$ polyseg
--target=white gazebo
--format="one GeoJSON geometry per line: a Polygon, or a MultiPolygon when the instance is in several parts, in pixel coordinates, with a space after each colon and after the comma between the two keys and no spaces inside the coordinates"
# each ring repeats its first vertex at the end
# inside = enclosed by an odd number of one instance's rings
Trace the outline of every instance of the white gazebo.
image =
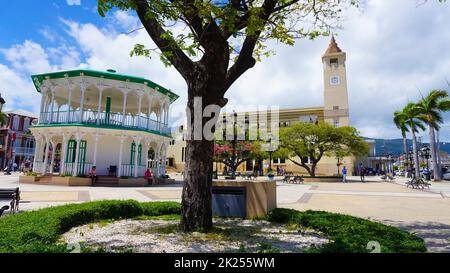
{"type": "Polygon", "coordinates": [[[157,178],[165,173],[167,148],[171,138],[168,122],[170,104],[179,97],[167,89],[147,79],[138,77],[119,74],[114,71],[72,70],[31,76],[37,90],[42,94],[39,123],[30,128],[37,141],[33,170],[44,175],[56,173],[68,176],[82,176],[88,174],[92,166],[96,166],[98,175],[121,177],[142,177],[147,168],[151,168],[157,178]],[[147,157],[151,148],[154,152],[152,158],[147,157]]]}

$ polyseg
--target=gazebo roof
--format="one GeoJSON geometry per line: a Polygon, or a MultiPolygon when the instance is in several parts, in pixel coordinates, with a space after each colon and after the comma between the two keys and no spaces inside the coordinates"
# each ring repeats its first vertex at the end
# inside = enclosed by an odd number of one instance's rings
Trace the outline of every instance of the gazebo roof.
{"type": "Polygon", "coordinates": [[[79,69],[77,70],[63,71],[57,72],[34,75],[32,75],[32,79],[37,91],[41,93],[41,87],[45,79],[58,79],[68,77],[78,77],[82,75],[92,77],[108,79],[113,80],[143,84],[148,86],[169,97],[171,103],[177,100],[179,96],[171,91],[152,81],[141,77],[134,76],[116,73],[115,71],[111,70],[105,71],[101,71],[85,69],[79,69]]]}

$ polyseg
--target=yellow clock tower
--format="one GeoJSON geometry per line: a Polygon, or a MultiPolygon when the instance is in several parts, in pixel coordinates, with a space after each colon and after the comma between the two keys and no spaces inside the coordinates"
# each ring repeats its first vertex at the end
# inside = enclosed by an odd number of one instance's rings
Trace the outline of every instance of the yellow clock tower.
{"type": "Polygon", "coordinates": [[[330,44],[327,50],[322,57],[324,68],[324,120],[329,123],[337,127],[349,125],[349,109],[346,70],[346,53],[340,49],[335,40],[334,36],[332,36],[330,44]]]}

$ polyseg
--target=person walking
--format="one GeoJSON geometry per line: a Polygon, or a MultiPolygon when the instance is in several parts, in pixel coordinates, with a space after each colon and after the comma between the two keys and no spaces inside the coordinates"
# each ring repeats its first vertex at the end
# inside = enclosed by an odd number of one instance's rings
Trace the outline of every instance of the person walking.
{"type": "Polygon", "coordinates": [[[344,183],[347,183],[347,170],[345,166],[344,166],[342,170],[343,180],[344,183]]]}
{"type": "Polygon", "coordinates": [[[365,182],[365,174],[366,170],[363,166],[362,168],[361,166],[360,171],[361,182],[365,182]]]}

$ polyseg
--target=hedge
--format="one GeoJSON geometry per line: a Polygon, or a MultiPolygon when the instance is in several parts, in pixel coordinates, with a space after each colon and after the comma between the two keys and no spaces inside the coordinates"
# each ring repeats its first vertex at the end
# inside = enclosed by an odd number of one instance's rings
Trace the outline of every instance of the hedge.
{"type": "MultiPolygon", "coordinates": [[[[180,204],[173,202],[154,202],[142,203],[131,201],[101,201],[78,204],[73,204],[47,208],[35,211],[21,213],[11,216],[0,218],[0,253],[13,253],[22,252],[31,253],[54,252],[67,252],[66,245],[57,242],[61,235],[74,227],[104,220],[116,220],[133,218],[143,216],[158,216],[180,214],[180,204]]],[[[368,252],[367,247],[368,242],[375,241],[380,243],[382,252],[401,253],[426,252],[426,247],[422,239],[393,227],[346,215],[324,212],[310,211],[302,212],[286,209],[275,209],[267,216],[267,220],[278,223],[296,224],[302,227],[309,228],[322,232],[333,241],[320,248],[309,249],[310,252],[355,253],[368,252]]]]}
{"type": "Polygon", "coordinates": [[[320,211],[312,211],[300,212],[295,210],[285,209],[274,209],[268,216],[268,220],[272,222],[294,224],[322,232],[333,241],[318,249],[311,249],[310,252],[335,253],[360,253],[371,252],[366,248],[369,242],[374,241],[380,244],[382,253],[417,253],[426,252],[426,247],[423,239],[394,227],[351,216],[320,211]]]}
{"type": "Polygon", "coordinates": [[[66,246],[62,244],[56,244],[61,235],[74,227],[102,220],[116,220],[141,216],[154,216],[174,214],[180,214],[180,204],[173,202],[159,202],[141,203],[131,200],[129,201],[101,201],[52,207],[39,210],[22,213],[0,219],[0,253],[31,252],[39,253],[44,252],[66,252],[66,246]]]}

